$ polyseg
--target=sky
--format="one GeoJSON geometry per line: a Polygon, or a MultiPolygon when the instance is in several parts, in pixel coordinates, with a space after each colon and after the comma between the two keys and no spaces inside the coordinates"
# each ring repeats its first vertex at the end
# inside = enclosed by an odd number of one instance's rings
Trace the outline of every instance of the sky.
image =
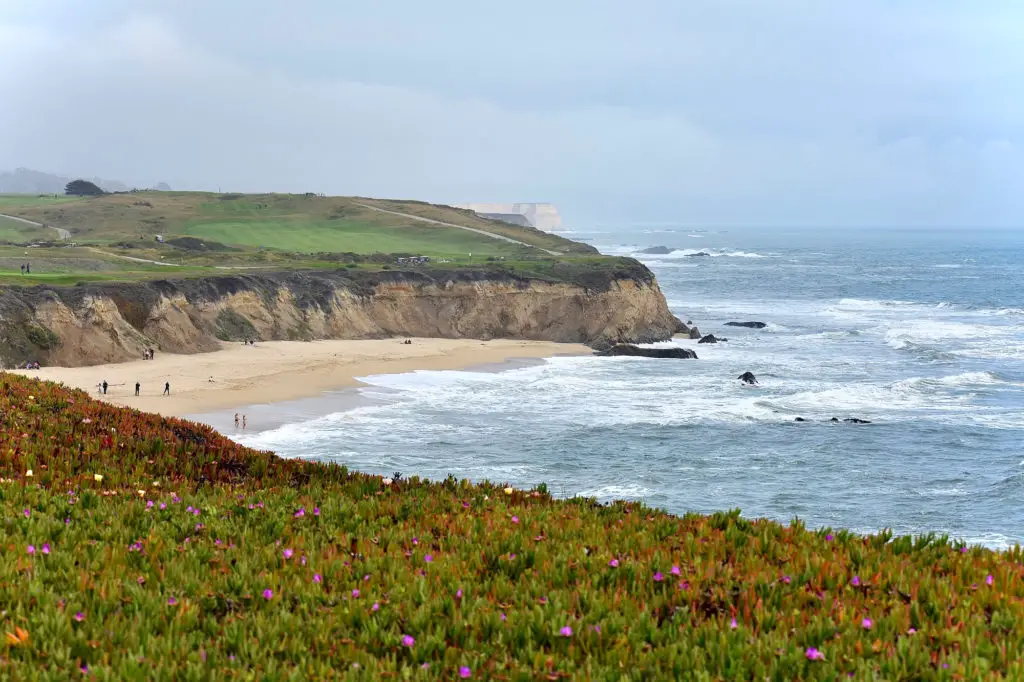
{"type": "Polygon", "coordinates": [[[287,3],[252,0],[0,0],[0,169],[24,167],[67,175],[98,176],[144,187],[167,181],[174,189],[304,192],[462,202],[553,202],[570,226],[658,221],[697,226],[804,226],[837,227],[1020,226],[1024,221],[1024,4],[1016,0],[862,0],[846,3],[805,0],[519,0],[511,4],[471,0],[291,0],[287,3]]]}

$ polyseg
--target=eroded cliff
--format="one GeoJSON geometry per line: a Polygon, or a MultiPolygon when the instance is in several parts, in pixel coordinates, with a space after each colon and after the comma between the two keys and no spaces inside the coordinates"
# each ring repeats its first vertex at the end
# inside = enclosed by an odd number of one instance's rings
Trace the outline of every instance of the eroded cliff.
{"type": "Polygon", "coordinates": [[[219,348],[219,342],[250,338],[266,340],[352,339],[400,336],[464,338],[514,338],[585,343],[596,346],[617,342],[641,343],[667,339],[680,328],[651,272],[635,261],[626,266],[559,280],[491,270],[429,270],[412,272],[351,270],[269,273],[60,288],[42,287],[9,287],[0,291],[0,359],[7,368],[31,359],[53,365],[78,366],[138,359],[146,348],[175,353],[205,352],[219,348]]]}

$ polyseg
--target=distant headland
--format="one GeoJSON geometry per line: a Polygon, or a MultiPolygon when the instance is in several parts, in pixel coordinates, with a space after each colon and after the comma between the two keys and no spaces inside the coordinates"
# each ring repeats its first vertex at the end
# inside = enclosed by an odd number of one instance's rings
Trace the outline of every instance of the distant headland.
{"type": "Polygon", "coordinates": [[[556,207],[549,203],[465,203],[455,205],[455,207],[474,211],[482,217],[488,218],[551,232],[557,232],[563,229],[562,219],[556,207]]]}

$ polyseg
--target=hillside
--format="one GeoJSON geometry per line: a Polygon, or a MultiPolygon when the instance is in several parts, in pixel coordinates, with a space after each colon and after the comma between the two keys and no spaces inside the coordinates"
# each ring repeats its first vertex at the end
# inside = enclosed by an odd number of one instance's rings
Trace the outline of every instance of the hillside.
{"type": "MultiPolygon", "coordinates": [[[[265,249],[304,254],[324,252],[393,253],[465,258],[469,256],[542,257],[556,254],[594,254],[594,248],[528,227],[482,219],[471,211],[415,202],[278,194],[248,195],[152,191],[115,194],[92,198],[0,196],[0,212],[68,230],[73,241],[81,244],[118,245],[166,251],[174,247],[155,247],[155,237],[160,234],[166,242],[178,237],[194,238],[219,249],[226,245],[244,251],[265,249]]],[[[40,228],[37,238],[51,240],[55,235],[40,228]]]]}
{"type": "MultiPolygon", "coordinates": [[[[18,168],[13,171],[0,171],[0,194],[7,193],[38,194],[62,194],[67,183],[74,178],[22,168],[18,168]]],[[[120,182],[100,178],[85,178],[109,192],[126,191],[130,188],[120,182]]]]}
{"type": "Polygon", "coordinates": [[[106,679],[384,679],[651,679],[888,680],[1022,679],[1024,670],[1018,653],[1024,640],[1024,587],[1019,550],[1002,554],[950,544],[942,538],[869,537],[744,519],[735,513],[677,518],[639,504],[599,505],[588,499],[554,501],[540,483],[532,492],[454,479],[431,484],[406,471],[387,479],[348,472],[344,467],[286,460],[240,447],[205,427],[110,406],[55,385],[0,375],[0,538],[8,559],[0,564],[4,677],[60,681],[88,675],[106,679]]]}

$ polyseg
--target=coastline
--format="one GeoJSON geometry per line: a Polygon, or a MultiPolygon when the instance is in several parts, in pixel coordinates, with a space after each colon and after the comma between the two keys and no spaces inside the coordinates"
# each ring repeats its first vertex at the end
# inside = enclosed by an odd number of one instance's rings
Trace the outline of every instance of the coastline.
{"type": "Polygon", "coordinates": [[[86,391],[93,397],[113,404],[173,417],[183,417],[252,405],[283,402],[318,397],[327,392],[360,386],[358,377],[426,370],[464,370],[472,367],[504,363],[514,359],[589,354],[592,350],[581,344],[503,339],[485,341],[470,339],[413,338],[409,345],[402,338],[366,340],[273,341],[248,346],[225,342],[218,351],[195,354],[156,353],[156,359],[80,367],[44,367],[38,370],[5,370],[13,374],[53,381],[86,391]],[[97,384],[108,381],[108,394],[98,395],[97,384]],[[165,381],[170,383],[171,395],[162,396],[165,381]],[[140,396],[133,395],[136,381],[141,384],[140,396]]]}

